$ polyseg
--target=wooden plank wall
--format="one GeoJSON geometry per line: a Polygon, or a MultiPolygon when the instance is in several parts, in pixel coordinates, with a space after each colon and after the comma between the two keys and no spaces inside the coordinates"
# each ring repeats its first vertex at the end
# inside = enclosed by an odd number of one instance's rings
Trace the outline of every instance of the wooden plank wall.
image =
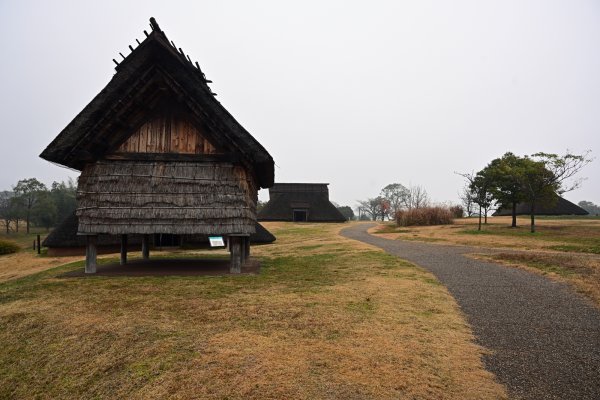
{"type": "Polygon", "coordinates": [[[185,120],[168,117],[158,117],[146,123],[124,142],[116,152],[133,153],[169,153],[192,154],[213,154],[217,153],[215,148],[194,125],[185,120]]]}

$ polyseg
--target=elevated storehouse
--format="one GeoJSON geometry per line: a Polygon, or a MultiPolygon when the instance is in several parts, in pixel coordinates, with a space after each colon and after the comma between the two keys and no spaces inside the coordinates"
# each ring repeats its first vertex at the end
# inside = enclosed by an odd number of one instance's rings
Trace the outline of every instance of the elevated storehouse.
{"type": "Polygon", "coordinates": [[[144,32],[147,37],[120,62],[116,62],[116,73],[108,84],[67,126],[40,155],[47,160],[82,172],[78,180],[77,201],[78,235],[87,235],[87,253],[86,272],[95,272],[96,234],[121,235],[122,263],[126,262],[127,235],[142,235],[143,257],[148,257],[149,239],[152,234],[192,235],[219,235],[228,238],[232,255],[232,272],[239,272],[240,266],[249,253],[248,238],[255,230],[257,193],[259,189],[271,187],[274,181],[274,162],[269,154],[227,111],[216,99],[200,67],[170,41],[155,20],[151,19],[151,33],[144,32]]]}
{"type": "Polygon", "coordinates": [[[283,221],[306,222],[345,222],[346,219],[329,200],[328,183],[276,183],[269,190],[269,200],[266,205],[262,208],[258,215],[258,219],[262,221],[283,221]]]}

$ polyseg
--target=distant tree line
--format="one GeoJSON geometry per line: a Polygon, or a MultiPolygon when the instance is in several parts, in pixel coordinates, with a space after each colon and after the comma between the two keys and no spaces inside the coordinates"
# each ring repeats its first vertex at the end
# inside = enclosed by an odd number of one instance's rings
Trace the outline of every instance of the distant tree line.
{"type": "Polygon", "coordinates": [[[594,202],[588,201],[581,201],[577,204],[591,215],[596,215],[596,216],[600,215],[600,206],[593,203],[594,202]]]}
{"type": "Polygon", "coordinates": [[[70,179],[66,182],[53,182],[49,188],[35,178],[31,178],[18,181],[13,187],[11,191],[0,191],[0,218],[7,234],[19,231],[19,222],[26,222],[26,232],[30,233],[30,226],[37,226],[49,229],[70,215],[76,209],[76,184],[70,179]]]}
{"type": "Polygon", "coordinates": [[[417,185],[410,185],[407,187],[399,183],[392,183],[381,189],[379,196],[358,201],[358,205],[357,209],[359,219],[364,220],[377,220],[394,219],[396,214],[402,210],[408,210],[417,209],[429,206],[430,202],[428,194],[424,187],[417,185]]]}
{"type": "Polygon", "coordinates": [[[470,216],[476,213],[479,217],[479,230],[481,230],[481,223],[482,215],[487,220],[487,211],[493,207],[508,208],[512,210],[512,227],[517,227],[516,214],[517,203],[529,203],[531,220],[531,233],[535,232],[535,217],[538,207],[551,204],[557,201],[559,195],[579,187],[582,180],[571,180],[583,167],[592,161],[589,150],[581,155],[572,154],[568,152],[563,156],[541,152],[528,156],[518,156],[510,152],[505,153],[502,157],[493,160],[484,168],[476,173],[458,173],[466,179],[466,184],[461,193],[461,197],[465,211],[470,216]]]}

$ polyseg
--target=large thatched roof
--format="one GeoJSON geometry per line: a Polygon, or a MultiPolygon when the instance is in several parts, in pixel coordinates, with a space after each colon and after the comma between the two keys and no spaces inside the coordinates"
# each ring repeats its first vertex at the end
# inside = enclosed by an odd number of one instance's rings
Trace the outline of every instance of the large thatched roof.
{"type": "Polygon", "coordinates": [[[276,183],[269,190],[270,201],[258,212],[258,220],[267,221],[294,221],[294,210],[306,210],[307,222],[343,222],[347,220],[329,200],[328,183],[276,183]]]}
{"type": "MultiPolygon", "coordinates": [[[[87,163],[98,161],[106,154],[116,149],[134,132],[148,120],[148,116],[156,114],[155,110],[167,105],[183,110],[193,123],[200,125],[212,143],[228,151],[224,155],[203,155],[207,160],[239,162],[252,167],[260,187],[270,187],[274,180],[274,162],[269,154],[231,115],[217,100],[208,85],[209,81],[205,77],[198,64],[194,65],[188,57],[170,41],[155,21],[151,19],[152,32],[116,67],[116,73],[107,85],[64,129],[40,155],[43,159],[81,171],[87,163]]],[[[197,161],[203,156],[196,156],[197,161]]]]}
{"type": "MultiPolygon", "coordinates": [[[[535,215],[588,215],[588,212],[577,205],[559,196],[557,196],[556,200],[547,204],[536,206],[535,215]]],[[[531,212],[531,207],[529,203],[518,203],[516,211],[517,215],[529,215],[531,212]]],[[[512,215],[512,208],[503,208],[496,211],[493,215],[496,216],[508,216],[512,215]]]]}

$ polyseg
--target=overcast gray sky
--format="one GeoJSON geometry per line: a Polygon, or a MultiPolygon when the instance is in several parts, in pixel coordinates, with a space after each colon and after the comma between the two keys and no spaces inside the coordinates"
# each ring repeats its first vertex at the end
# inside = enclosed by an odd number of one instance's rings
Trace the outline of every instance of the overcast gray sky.
{"type": "MultiPolygon", "coordinates": [[[[275,157],[277,182],[330,182],[331,199],[354,207],[355,200],[376,196],[382,187],[393,182],[424,185],[434,201],[455,201],[463,180],[452,172],[477,170],[508,150],[521,155],[542,151],[563,153],[567,148],[578,153],[590,148],[597,158],[600,154],[600,1],[506,1],[154,1],[0,1],[0,86],[1,149],[0,156],[0,190],[9,188],[21,178],[36,177],[47,183],[78,175],[37,158],[40,152],[111,79],[118,52],[129,53],[128,45],[143,37],[150,15],[155,17],[169,38],[200,63],[221,103],[275,157]]],[[[565,196],[572,201],[590,200],[600,204],[600,157],[580,173],[588,178],[580,189],[565,196]]]]}

